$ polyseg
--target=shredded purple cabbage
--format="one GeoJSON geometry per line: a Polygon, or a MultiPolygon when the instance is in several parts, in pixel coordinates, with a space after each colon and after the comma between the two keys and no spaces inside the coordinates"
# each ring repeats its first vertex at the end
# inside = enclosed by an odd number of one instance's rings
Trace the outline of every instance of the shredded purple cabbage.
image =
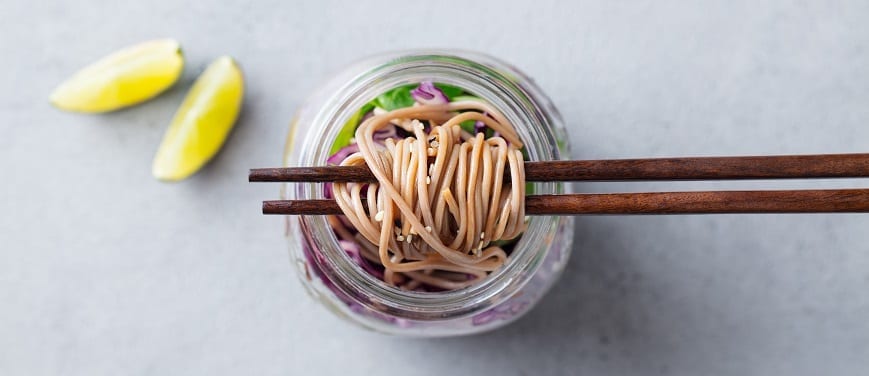
{"type": "Polygon", "coordinates": [[[384,127],[374,132],[373,136],[373,140],[379,144],[383,144],[385,140],[389,138],[393,138],[393,139],[397,137],[397,129],[395,125],[390,123],[384,127]]]}
{"type": "Polygon", "coordinates": [[[327,159],[327,163],[331,165],[340,165],[341,162],[349,156],[359,151],[358,144],[352,143],[340,149],[334,154],[327,159]]]}
{"type": "Polygon", "coordinates": [[[473,325],[483,325],[496,320],[504,320],[509,319],[518,314],[527,306],[531,303],[527,301],[520,301],[510,304],[505,304],[481,313],[473,317],[472,321],[473,325]]]}
{"type": "MultiPolygon", "coordinates": [[[[372,310],[366,308],[348,296],[334,285],[331,281],[320,268],[318,262],[326,262],[322,254],[318,251],[311,249],[307,244],[303,244],[303,252],[306,259],[307,271],[321,280],[325,287],[334,293],[336,298],[348,305],[351,311],[358,314],[368,316],[385,322],[394,324],[400,327],[408,327],[412,325],[411,321],[391,316],[387,314],[372,310]]],[[[382,272],[376,270],[368,271],[379,278],[382,278],[382,272]]],[[[360,263],[361,266],[370,265],[367,261],[363,260],[364,262],[360,263]]]]}
{"type": "Polygon", "coordinates": [[[329,199],[333,199],[334,197],[332,186],[332,182],[328,182],[324,183],[324,198],[329,199]]]}
{"type": "Polygon", "coordinates": [[[432,81],[422,81],[418,87],[410,91],[411,95],[416,102],[427,105],[445,104],[449,103],[449,98],[444,93],[444,92],[435,86],[432,81]]]}
{"type": "Polygon", "coordinates": [[[361,252],[359,245],[354,242],[341,240],[339,242],[340,245],[355,262],[367,272],[373,276],[379,279],[383,279],[383,272],[375,268],[366,260],[362,257],[361,252]]]}

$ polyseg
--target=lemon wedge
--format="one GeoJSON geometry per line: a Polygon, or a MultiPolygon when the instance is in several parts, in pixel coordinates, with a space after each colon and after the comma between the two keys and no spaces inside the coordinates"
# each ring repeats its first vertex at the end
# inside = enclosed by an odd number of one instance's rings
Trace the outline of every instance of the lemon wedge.
{"type": "Polygon", "coordinates": [[[79,71],[56,88],[50,96],[50,102],[58,108],[69,111],[89,113],[108,112],[140,103],[157,95],[172,86],[179,78],[183,69],[184,61],[179,42],[172,39],[161,39],[146,42],[125,48],[103,58],[79,71]]]}
{"type": "Polygon", "coordinates": [[[242,73],[235,61],[230,57],[224,56],[213,61],[197,79],[180,106],[163,138],[155,157],[151,171],[156,179],[167,181],[177,181],[185,179],[196,172],[203,166],[218,152],[232,128],[241,108],[244,90],[242,73]]]}

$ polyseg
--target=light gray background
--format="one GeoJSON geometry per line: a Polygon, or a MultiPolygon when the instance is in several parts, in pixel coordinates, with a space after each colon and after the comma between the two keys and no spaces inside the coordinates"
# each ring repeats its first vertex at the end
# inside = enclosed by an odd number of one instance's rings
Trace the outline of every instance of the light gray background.
{"type": "MultiPolygon", "coordinates": [[[[866,373],[869,359],[869,215],[785,215],[579,218],[574,255],[563,279],[532,313],[506,329],[476,337],[430,340],[392,338],[360,330],[336,319],[308,298],[293,274],[281,235],[281,218],[260,216],[259,201],[276,197],[276,186],[246,184],[247,168],[278,165],[288,122],[305,95],[337,69],[362,55],[399,48],[454,47],[483,51],[505,59],[532,75],[565,114],[575,158],[854,152],[869,152],[869,3],[862,1],[602,1],[463,4],[444,0],[388,2],[332,1],[6,1],[0,2],[0,172],[0,375],[190,375],[367,374],[426,375],[505,374],[850,375],[866,373]],[[228,53],[239,59],[247,77],[246,107],[223,152],[203,172],[179,184],[156,183],[150,175],[151,160],[164,129],[194,77],[211,58],[228,53]],[[165,95],[139,106],[108,115],[88,116],[57,112],[46,103],[52,87],[85,64],[122,46],[164,35],[182,40],[188,63],[182,81],[165,95]]],[[[770,187],[867,187],[866,181],[811,182],[577,185],[580,191],[770,187]]]]}

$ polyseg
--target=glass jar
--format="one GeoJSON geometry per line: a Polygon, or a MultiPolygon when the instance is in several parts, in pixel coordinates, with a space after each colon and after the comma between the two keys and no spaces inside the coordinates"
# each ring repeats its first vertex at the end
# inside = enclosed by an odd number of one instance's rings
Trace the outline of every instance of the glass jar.
{"type": "MultiPolygon", "coordinates": [[[[367,273],[346,254],[324,216],[287,216],[286,230],[291,256],[309,293],[338,315],[367,328],[391,334],[418,336],[445,336],[471,334],[493,329],[511,322],[530,310],[560,275],[570,253],[573,233],[572,217],[529,216],[527,231],[522,235],[506,264],[479,283],[463,289],[443,292],[404,291],[391,286],[367,273]]],[[[428,80],[461,87],[494,105],[513,124],[524,143],[531,161],[566,159],[569,155],[561,117],[551,103],[529,79],[516,69],[492,57],[463,51],[406,51],[378,55],[358,62],[336,75],[310,97],[291,123],[284,158],[284,166],[308,166],[325,165],[332,145],[340,129],[356,111],[379,94],[397,86],[428,80]]],[[[282,186],[282,199],[324,199],[323,183],[292,183],[282,186]]],[[[534,194],[561,194],[567,190],[563,183],[533,183],[534,194]]]]}

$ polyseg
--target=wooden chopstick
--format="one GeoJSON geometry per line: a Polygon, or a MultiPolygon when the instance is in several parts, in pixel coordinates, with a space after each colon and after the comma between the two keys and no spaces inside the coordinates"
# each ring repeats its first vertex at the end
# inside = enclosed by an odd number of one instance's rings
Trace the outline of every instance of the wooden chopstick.
{"type": "MultiPolygon", "coordinates": [[[[869,177],[869,153],[815,155],[670,158],[566,161],[525,162],[526,181],[606,181],[774,179],[869,177]]],[[[827,190],[722,191],[538,195],[526,196],[526,212],[530,215],[631,214],[702,214],[725,213],[800,213],[869,212],[869,189],[835,189],[827,190]]],[[[377,180],[366,166],[326,166],[310,167],[254,169],[250,171],[249,182],[369,182],[377,180]]],[[[333,200],[309,200],[287,201],[263,201],[263,214],[305,215],[341,214],[341,210],[333,200]]]]}
{"type": "MultiPolygon", "coordinates": [[[[736,213],[850,213],[869,212],[869,189],[832,189],[825,190],[724,191],[629,193],[541,195],[526,196],[526,213],[530,215],[633,214],[713,214],[736,213]]],[[[343,214],[335,200],[277,200],[263,202],[263,214],[301,215],[314,215],[343,214]]]]}
{"type": "MultiPolygon", "coordinates": [[[[525,162],[526,181],[619,181],[662,180],[717,180],[762,179],[829,178],[869,177],[869,153],[847,154],[772,156],[666,158],[525,162]]],[[[266,168],[250,170],[249,182],[370,182],[376,180],[366,166],[324,166],[318,167],[266,168]]],[[[504,176],[509,178],[509,172],[504,176]]]]}

